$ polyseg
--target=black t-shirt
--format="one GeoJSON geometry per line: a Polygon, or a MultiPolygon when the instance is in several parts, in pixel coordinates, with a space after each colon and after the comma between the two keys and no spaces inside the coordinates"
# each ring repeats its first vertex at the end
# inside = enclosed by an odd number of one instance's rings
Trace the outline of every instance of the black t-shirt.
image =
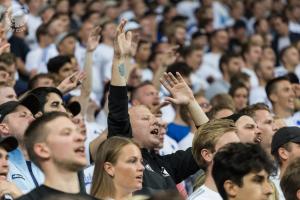
{"type": "Polygon", "coordinates": [[[76,193],[78,194],[67,193],[54,189],[44,185],[41,185],[25,195],[24,195],[17,199],[18,200],[56,200],[60,199],[69,200],[97,200],[97,198],[95,198],[85,193],[76,193]]]}

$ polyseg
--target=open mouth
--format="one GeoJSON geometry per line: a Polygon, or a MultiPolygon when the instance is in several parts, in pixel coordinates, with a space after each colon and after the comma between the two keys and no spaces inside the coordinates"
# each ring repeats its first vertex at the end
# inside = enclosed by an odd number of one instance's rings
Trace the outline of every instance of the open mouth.
{"type": "Polygon", "coordinates": [[[7,172],[2,172],[4,173],[0,173],[0,180],[6,180],[7,178],[7,172]]]}
{"type": "Polygon", "coordinates": [[[76,154],[77,153],[83,155],[85,155],[85,147],[83,146],[81,146],[75,149],[76,154]]]}
{"type": "Polygon", "coordinates": [[[159,132],[158,129],[153,129],[150,133],[154,135],[157,135],[157,137],[159,132]]]}
{"type": "Polygon", "coordinates": [[[142,182],[143,178],[143,175],[138,176],[136,178],[137,180],[142,182]]]}

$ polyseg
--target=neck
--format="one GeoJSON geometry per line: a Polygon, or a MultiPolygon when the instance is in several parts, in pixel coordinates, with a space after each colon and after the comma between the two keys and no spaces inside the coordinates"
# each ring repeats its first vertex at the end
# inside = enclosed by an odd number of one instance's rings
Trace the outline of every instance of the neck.
{"type": "Polygon", "coordinates": [[[212,47],[211,52],[216,53],[223,53],[223,49],[222,51],[221,49],[216,47],[212,47]]]}
{"type": "Polygon", "coordinates": [[[249,69],[252,69],[253,71],[254,67],[254,66],[252,62],[248,59],[246,61],[245,67],[249,69]]]}
{"type": "Polygon", "coordinates": [[[138,67],[138,68],[143,69],[147,68],[147,62],[140,61],[139,59],[136,59],[136,63],[138,67]]]}
{"type": "Polygon", "coordinates": [[[207,175],[205,179],[204,185],[210,189],[216,192],[218,192],[218,191],[212,176],[211,174],[212,166],[210,165],[207,170],[207,175]]]}
{"type": "Polygon", "coordinates": [[[52,169],[49,168],[44,171],[45,173],[45,181],[44,185],[45,185],[57,190],[68,193],[80,193],[79,180],[76,172],[65,170],[60,170],[56,168],[52,168],[52,169]]]}
{"type": "Polygon", "coordinates": [[[108,38],[104,38],[102,42],[103,43],[110,46],[113,46],[113,40],[112,40],[108,38]]]}
{"type": "Polygon", "coordinates": [[[229,83],[230,82],[230,78],[228,74],[229,73],[224,73],[223,76],[223,80],[224,80],[229,83]]]}
{"type": "Polygon", "coordinates": [[[293,112],[287,109],[283,109],[283,108],[279,106],[273,105],[273,111],[277,117],[284,118],[286,118],[292,116],[292,114],[293,112]]]}
{"type": "Polygon", "coordinates": [[[259,86],[264,87],[266,86],[266,81],[264,79],[260,78],[259,79],[259,86]]]}
{"type": "Polygon", "coordinates": [[[26,160],[30,160],[28,154],[26,147],[25,147],[23,142],[18,140],[19,145],[19,149],[20,149],[25,159],[26,160]]]}
{"type": "Polygon", "coordinates": [[[295,68],[297,65],[287,64],[285,64],[284,67],[288,72],[294,72],[295,68]]]}
{"type": "Polygon", "coordinates": [[[288,165],[287,163],[282,163],[282,165],[280,167],[280,173],[279,175],[280,181],[288,165]]]}
{"type": "Polygon", "coordinates": [[[183,121],[179,114],[176,114],[174,121],[174,123],[180,125],[189,126],[184,120],[183,121]]]}
{"type": "Polygon", "coordinates": [[[132,196],[132,192],[127,191],[122,188],[123,187],[118,187],[116,184],[116,193],[114,199],[117,200],[129,200],[132,196]]]}

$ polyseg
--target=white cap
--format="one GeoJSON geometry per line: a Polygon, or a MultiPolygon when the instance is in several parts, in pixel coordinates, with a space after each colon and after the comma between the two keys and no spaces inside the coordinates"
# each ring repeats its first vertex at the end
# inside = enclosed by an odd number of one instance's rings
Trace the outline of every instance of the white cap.
{"type": "Polygon", "coordinates": [[[126,32],[128,31],[137,30],[135,29],[140,29],[141,27],[142,26],[138,23],[134,21],[128,21],[125,26],[125,28],[124,28],[126,32]]]}

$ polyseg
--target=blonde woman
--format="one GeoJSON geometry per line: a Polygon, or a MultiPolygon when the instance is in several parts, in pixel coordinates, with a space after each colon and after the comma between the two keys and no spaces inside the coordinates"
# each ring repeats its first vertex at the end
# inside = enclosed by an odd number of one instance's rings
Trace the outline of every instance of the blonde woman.
{"type": "Polygon", "coordinates": [[[142,188],[144,165],[143,167],[143,162],[141,152],[137,144],[131,140],[127,138],[121,137],[112,137],[107,140],[98,148],[96,156],[95,167],[92,183],[91,195],[97,198],[106,200],[110,199],[119,200],[126,200],[132,197],[132,193],[142,188]]]}

